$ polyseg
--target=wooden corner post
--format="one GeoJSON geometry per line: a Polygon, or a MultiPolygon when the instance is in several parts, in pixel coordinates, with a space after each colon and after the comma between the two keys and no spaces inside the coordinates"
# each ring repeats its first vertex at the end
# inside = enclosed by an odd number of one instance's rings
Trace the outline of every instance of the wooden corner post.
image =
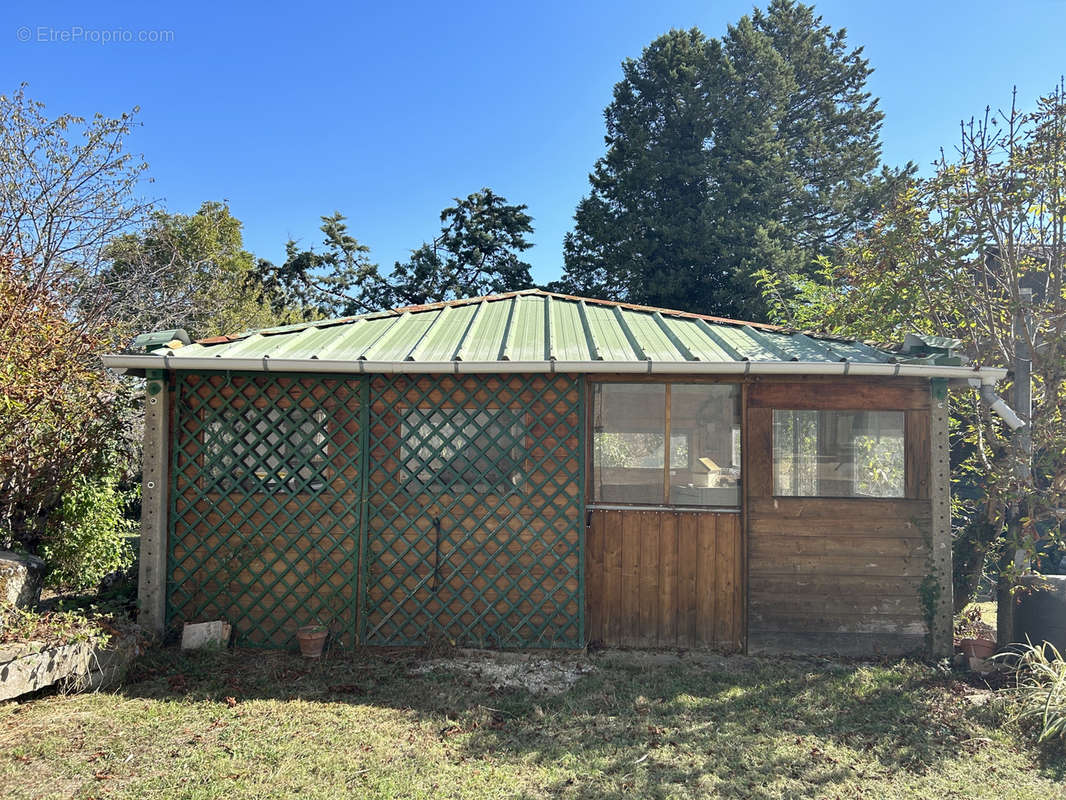
{"type": "Polygon", "coordinates": [[[143,443],[142,504],[138,591],[138,621],[141,626],[157,634],[163,633],[165,623],[167,544],[167,495],[169,438],[167,385],[164,372],[150,369],[146,374],[144,435],[143,443]]]}
{"type": "Polygon", "coordinates": [[[949,421],[949,401],[947,379],[933,379],[931,383],[930,458],[930,490],[932,518],[930,540],[930,568],[923,586],[923,600],[929,624],[931,656],[936,659],[949,658],[953,651],[953,593],[949,421]]]}

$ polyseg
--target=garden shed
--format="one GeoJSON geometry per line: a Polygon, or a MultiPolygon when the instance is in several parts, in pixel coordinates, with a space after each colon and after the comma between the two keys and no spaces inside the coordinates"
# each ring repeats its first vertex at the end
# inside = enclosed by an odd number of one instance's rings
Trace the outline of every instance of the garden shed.
{"type": "Polygon", "coordinates": [[[1005,371],[964,365],[952,341],[910,336],[899,351],[752,323],[531,290],[188,342],[180,331],[138,339],[129,352],[104,357],[106,364],[147,378],[140,591],[142,621],[162,632],[187,621],[226,618],[244,645],[289,646],[299,625],[326,623],[338,645],[414,645],[440,640],[475,646],[580,648],[587,644],[855,654],[951,651],[951,585],[947,392],[949,380],[994,384],[1005,371]]]}

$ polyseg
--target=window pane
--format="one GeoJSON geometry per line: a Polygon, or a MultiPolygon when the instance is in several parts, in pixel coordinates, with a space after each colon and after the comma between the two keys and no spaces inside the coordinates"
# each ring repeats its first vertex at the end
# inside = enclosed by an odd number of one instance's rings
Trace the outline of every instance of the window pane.
{"type": "Polygon", "coordinates": [[[263,408],[248,405],[241,408],[225,408],[204,427],[204,449],[210,468],[212,488],[222,491],[233,491],[239,488],[250,491],[318,491],[324,488],[326,463],[329,451],[326,433],[326,413],[323,409],[308,410],[296,405],[286,406],[273,405],[263,408]]]}
{"type": "Polygon", "coordinates": [[[422,409],[413,408],[405,410],[401,430],[401,456],[404,479],[410,484],[408,488],[415,491],[429,488],[435,491],[456,490],[482,492],[513,491],[520,481],[520,477],[526,431],[521,413],[506,408],[476,411],[472,409],[422,409]]]}
{"type": "Polygon", "coordinates": [[[741,474],[740,449],[740,398],[738,385],[690,384],[673,384],[671,388],[671,439],[683,443],[683,447],[675,444],[671,451],[670,474],[670,503],[678,505],[711,506],[740,506],[739,490],[741,474]]]}
{"type": "Polygon", "coordinates": [[[817,411],[773,410],[774,457],[774,494],[784,496],[863,497],[903,497],[905,492],[904,479],[904,413],[900,411],[817,411]]]}
{"type": "MultiPolygon", "coordinates": [[[[637,504],[663,504],[664,495],[665,384],[649,384],[601,383],[595,385],[593,416],[593,493],[595,501],[637,504]]],[[[687,458],[687,442],[672,437],[671,456],[680,451],[687,458]]]]}

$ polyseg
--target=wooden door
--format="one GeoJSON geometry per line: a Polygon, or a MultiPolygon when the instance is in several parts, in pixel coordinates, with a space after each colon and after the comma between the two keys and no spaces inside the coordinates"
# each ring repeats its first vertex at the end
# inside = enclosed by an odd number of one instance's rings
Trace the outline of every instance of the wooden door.
{"type": "Polygon", "coordinates": [[[657,510],[615,510],[597,509],[589,511],[586,544],[586,639],[604,644],[639,647],[692,647],[732,651],[744,648],[741,526],[739,513],[657,510]]]}

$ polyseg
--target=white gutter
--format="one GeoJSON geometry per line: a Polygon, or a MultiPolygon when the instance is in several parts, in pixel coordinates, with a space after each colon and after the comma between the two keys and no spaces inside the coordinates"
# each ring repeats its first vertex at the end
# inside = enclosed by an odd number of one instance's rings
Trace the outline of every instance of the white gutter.
{"type": "Polygon", "coordinates": [[[595,361],[426,361],[390,361],[260,358],[180,357],[168,353],[164,355],[103,355],[104,366],[117,370],[193,370],[326,373],[335,374],[457,374],[570,373],[656,375],[680,374],[697,375],[812,375],[889,376],[980,380],[981,384],[992,385],[1005,378],[1008,370],[1000,368],[887,363],[772,361],[683,362],[646,360],[633,362],[595,361]]]}

